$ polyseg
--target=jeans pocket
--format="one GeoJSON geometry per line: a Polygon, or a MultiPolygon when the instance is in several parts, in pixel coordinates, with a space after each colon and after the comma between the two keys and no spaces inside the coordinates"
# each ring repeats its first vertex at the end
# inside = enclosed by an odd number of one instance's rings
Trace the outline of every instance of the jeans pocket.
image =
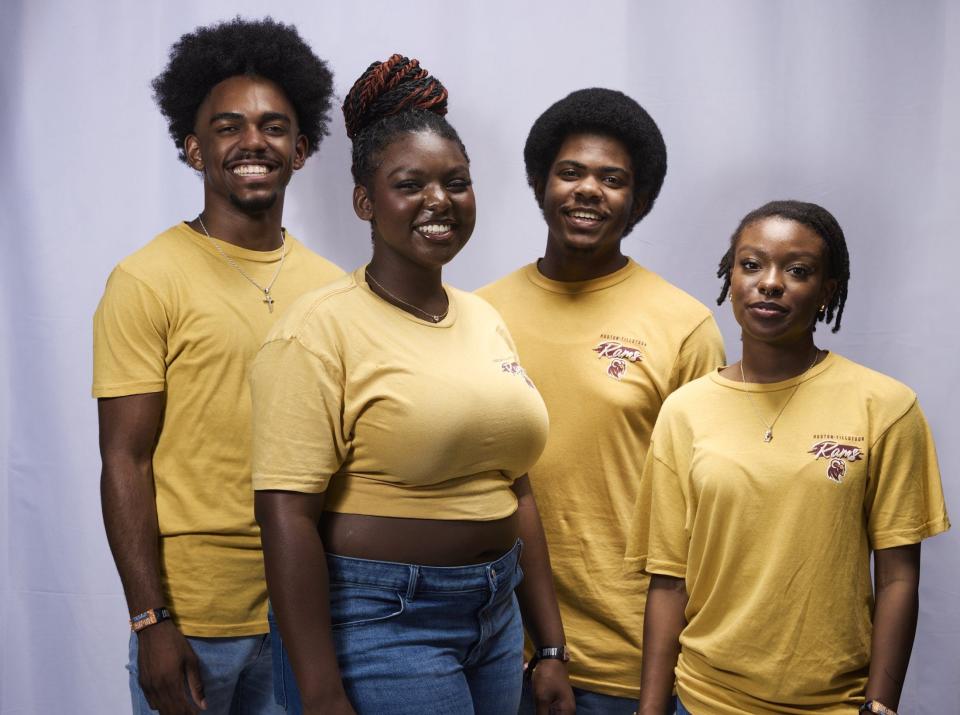
{"type": "Polygon", "coordinates": [[[349,628],[387,620],[401,615],[405,608],[403,597],[398,591],[368,586],[331,583],[329,588],[331,625],[333,629],[349,628]]]}

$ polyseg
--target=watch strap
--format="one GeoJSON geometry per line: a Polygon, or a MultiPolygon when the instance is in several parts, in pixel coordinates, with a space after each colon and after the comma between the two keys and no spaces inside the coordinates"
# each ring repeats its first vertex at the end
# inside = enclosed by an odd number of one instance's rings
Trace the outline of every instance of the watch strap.
{"type": "Polygon", "coordinates": [[[876,700],[868,700],[858,710],[859,713],[873,713],[881,715],[897,715],[896,711],[888,707],[876,700]]]}

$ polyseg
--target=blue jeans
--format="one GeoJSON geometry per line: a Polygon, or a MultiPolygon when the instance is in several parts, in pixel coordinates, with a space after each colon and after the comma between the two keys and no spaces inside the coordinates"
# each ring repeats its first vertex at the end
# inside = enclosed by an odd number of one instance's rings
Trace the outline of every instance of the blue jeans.
{"type": "MultiPolygon", "coordinates": [[[[244,637],[204,638],[187,637],[188,641],[199,660],[204,693],[208,706],[203,715],[282,715],[283,711],[273,700],[271,646],[269,636],[265,634],[244,637]]],[[[138,676],[138,638],[131,633],[128,666],[133,715],[155,714],[157,711],[151,709],[140,686],[138,676]]]]}
{"type": "MultiPolygon", "coordinates": [[[[576,702],[576,715],[632,715],[638,710],[638,700],[608,695],[573,687],[573,691],[576,702]]],[[[525,682],[521,704],[518,711],[519,715],[534,715],[536,711],[535,701],[529,682],[525,682]]]]}
{"type": "Polygon", "coordinates": [[[676,715],[692,715],[683,705],[678,696],[675,697],[676,711],[676,715]]]}
{"type": "MultiPolygon", "coordinates": [[[[343,685],[353,708],[361,715],[431,715],[448,713],[458,715],[500,715],[516,711],[520,701],[523,655],[523,630],[514,590],[523,577],[519,565],[521,546],[519,540],[512,550],[494,562],[463,567],[433,567],[328,556],[332,631],[343,685]]],[[[290,664],[271,616],[271,632],[274,639],[275,696],[288,713],[302,713],[290,664]]]]}

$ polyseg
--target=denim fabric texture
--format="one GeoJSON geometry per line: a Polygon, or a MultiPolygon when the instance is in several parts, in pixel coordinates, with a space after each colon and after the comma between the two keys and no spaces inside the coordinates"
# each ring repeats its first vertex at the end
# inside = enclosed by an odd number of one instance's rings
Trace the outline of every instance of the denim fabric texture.
{"type": "MultiPolygon", "coordinates": [[[[187,638],[199,660],[204,693],[208,706],[203,715],[283,715],[283,709],[277,705],[273,696],[271,643],[268,634],[254,636],[218,638],[187,638]]],[[[133,715],[145,715],[158,713],[150,708],[138,681],[138,642],[136,634],[131,634],[128,666],[133,715]]],[[[185,683],[185,693],[190,697],[185,683]]]]}
{"type": "MultiPolygon", "coordinates": [[[[519,562],[521,542],[497,561],[463,567],[433,567],[328,556],[332,629],[341,675],[348,698],[359,715],[389,714],[394,715],[500,715],[517,711],[521,694],[523,630],[514,590],[522,578],[519,562]]],[[[274,649],[275,696],[288,713],[298,714],[302,711],[290,664],[271,613],[271,633],[279,647],[274,649]]]]}
{"type": "Polygon", "coordinates": [[[692,715],[683,705],[678,696],[674,698],[676,705],[676,715],[692,715]]]}

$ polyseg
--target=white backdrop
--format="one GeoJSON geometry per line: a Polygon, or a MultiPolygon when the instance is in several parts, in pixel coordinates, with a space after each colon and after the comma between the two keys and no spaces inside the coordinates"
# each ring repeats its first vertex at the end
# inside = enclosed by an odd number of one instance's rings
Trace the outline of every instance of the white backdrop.
{"type": "MultiPolygon", "coordinates": [[[[0,581],[0,711],[5,715],[52,713],[121,713],[129,710],[126,679],[126,611],[101,524],[95,403],[91,398],[91,316],[114,263],[175,221],[195,216],[201,207],[201,184],[178,159],[148,87],[165,63],[169,46],[185,31],[239,13],[291,21],[334,70],[339,98],[369,62],[399,51],[418,58],[450,88],[450,117],[471,153],[479,213],[474,239],[447,272],[448,281],[471,290],[542,254],[545,231],[522,171],[522,145],[531,122],[547,105],[575,88],[599,85],[622,89],[639,100],[657,120],[668,143],[669,171],[659,203],[626,242],[627,252],[709,304],[719,291],[714,268],[739,217],[770,198],[797,198],[821,202],[837,215],[851,246],[853,278],[842,333],[817,332],[819,344],[901,379],[918,391],[938,441],[948,504],[960,519],[960,446],[957,439],[960,253],[956,227],[960,221],[960,6],[957,2],[868,0],[628,2],[467,2],[312,2],[232,0],[146,2],[55,0],[2,0],[0,24],[0,128],[7,165],[0,182],[0,299],[0,581]]],[[[920,625],[902,707],[904,713],[960,713],[960,537],[955,530],[924,545],[920,625]]],[[[309,245],[349,270],[364,260],[369,250],[367,230],[351,211],[348,144],[337,112],[330,135],[291,186],[284,223],[309,245]]],[[[736,327],[723,308],[719,318],[731,359],[739,356],[736,327]]]]}

